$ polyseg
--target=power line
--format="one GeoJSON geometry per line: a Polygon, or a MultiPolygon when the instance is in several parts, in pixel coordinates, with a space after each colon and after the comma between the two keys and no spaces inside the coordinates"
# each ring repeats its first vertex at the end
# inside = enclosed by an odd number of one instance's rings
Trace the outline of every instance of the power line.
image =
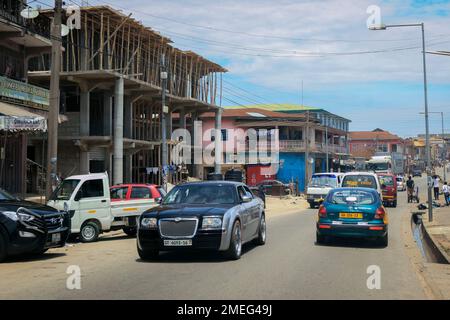
{"type": "Polygon", "coordinates": [[[169,21],[175,23],[192,27],[215,31],[220,32],[235,34],[245,35],[250,37],[261,38],[268,38],[284,40],[297,41],[302,41],[325,42],[325,43],[332,42],[345,42],[349,43],[366,42],[390,42],[407,41],[416,40],[416,38],[387,39],[351,39],[353,40],[345,39],[330,39],[308,38],[298,38],[279,36],[275,35],[261,34],[250,33],[248,32],[225,29],[214,27],[195,24],[182,21],[176,19],[163,16],[160,16],[146,12],[141,9],[126,8],[104,1],[95,1],[99,4],[104,4],[118,8],[130,12],[134,11],[137,14],[143,15],[158,19],[169,21]]]}

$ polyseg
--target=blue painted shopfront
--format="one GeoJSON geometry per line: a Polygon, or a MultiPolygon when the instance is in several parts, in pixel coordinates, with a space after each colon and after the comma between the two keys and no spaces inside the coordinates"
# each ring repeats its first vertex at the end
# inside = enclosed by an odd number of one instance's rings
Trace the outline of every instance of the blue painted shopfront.
{"type": "Polygon", "coordinates": [[[304,180],[305,172],[304,174],[305,162],[305,157],[304,153],[280,153],[279,158],[280,156],[280,167],[276,178],[284,183],[289,183],[293,181],[299,183],[299,190],[304,190],[304,186],[305,184],[304,180]]]}
{"type": "MultiPolygon", "coordinates": [[[[300,191],[303,191],[305,187],[305,153],[279,153],[280,161],[280,167],[277,176],[277,180],[281,181],[284,183],[298,182],[298,187],[300,191]]],[[[317,157],[313,154],[310,156],[314,158],[314,164],[310,167],[312,167],[312,174],[326,171],[326,164],[325,159],[317,157]]]]}

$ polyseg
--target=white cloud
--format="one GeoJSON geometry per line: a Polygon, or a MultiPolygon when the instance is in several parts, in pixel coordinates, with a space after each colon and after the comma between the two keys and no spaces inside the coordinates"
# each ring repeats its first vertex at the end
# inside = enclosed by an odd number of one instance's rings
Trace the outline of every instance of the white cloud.
{"type": "MultiPolygon", "coordinates": [[[[375,32],[366,30],[366,10],[369,5],[378,3],[370,0],[350,0],[306,1],[230,0],[222,1],[174,0],[170,1],[156,0],[149,2],[135,0],[127,2],[127,6],[145,23],[174,38],[175,45],[185,49],[189,48],[214,60],[227,59],[226,67],[232,74],[246,78],[250,82],[269,87],[285,90],[297,90],[300,78],[307,79],[311,86],[318,88],[325,85],[349,82],[394,81],[420,81],[422,74],[420,55],[421,49],[366,55],[336,56],[331,55],[318,58],[305,57],[287,58],[249,56],[244,54],[283,55],[293,51],[314,52],[349,52],[375,50],[400,47],[420,46],[420,29],[406,28],[375,32]],[[270,35],[291,38],[298,38],[364,40],[378,40],[411,39],[407,41],[340,42],[302,41],[247,36],[240,32],[246,33],[270,35]],[[193,37],[202,38],[228,43],[232,46],[263,48],[261,51],[242,50],[219,46],[215,46],[171,36],[170,32],[180,33],[193,37]],[[219,29],[232,30],[236,33],[228,33],[188,26],[150,17],[146,13],[219,29]]],[[[448,18],[430,14],[439,9],[449,9],[449,4],[434,5],[413,9],[404,1],[390,1],[381,5],[383,21],[388,23],[417,22],[421,13],[426,15],[425,21],[428,35],[444,34],[448,27],[448,18]]],[[[441,59],[429,58],[429,68],[433,73],[429,80],[439,83],[449,83],[450,61],[446,63],[441,59]]],[[[449,44],[433,47],[444,49],[450,47],[450,33],[438,41],[448,40],[449,44]]]]}

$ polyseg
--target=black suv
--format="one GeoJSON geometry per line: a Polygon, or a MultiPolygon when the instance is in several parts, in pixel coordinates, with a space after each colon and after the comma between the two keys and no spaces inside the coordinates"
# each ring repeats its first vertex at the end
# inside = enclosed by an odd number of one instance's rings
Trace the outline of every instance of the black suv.
{"type": "Polygon", "coordinates": [[[59,211],[50,207],[36,203],[20,200],[0,189],[0,262],[4,260],[7,256],[27,253],[36,254],[42,254],[50,248],[63,247],[70,233],[70,218],[68,213],[59,211]]]}

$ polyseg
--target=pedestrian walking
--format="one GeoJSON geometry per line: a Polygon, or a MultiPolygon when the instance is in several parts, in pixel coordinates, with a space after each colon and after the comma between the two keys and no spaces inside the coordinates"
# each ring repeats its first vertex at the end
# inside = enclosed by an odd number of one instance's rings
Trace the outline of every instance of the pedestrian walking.
{"type": "Polygon", "coordinates": [[[437,201],[439,200],[440,184],[439,185],[440,180],[438,176],[436,174],[433,178],[434,195],[435,200],[437,201]]]}
{"type": "Polygon", "coordinates": [[[442,188],[442,190],[447,207],[448,206],[450,205],[450,186],[446,183],[448,182],[444,182],[444,184],[442,188]]]}
{"type": "Polygon", "coordinates": [[[407,187],[407,191],[408,203],[411,202],[412,202],[413,198],[414,187],[415,185],[414,181],[410,175],[406,183],[407,187]]]}

